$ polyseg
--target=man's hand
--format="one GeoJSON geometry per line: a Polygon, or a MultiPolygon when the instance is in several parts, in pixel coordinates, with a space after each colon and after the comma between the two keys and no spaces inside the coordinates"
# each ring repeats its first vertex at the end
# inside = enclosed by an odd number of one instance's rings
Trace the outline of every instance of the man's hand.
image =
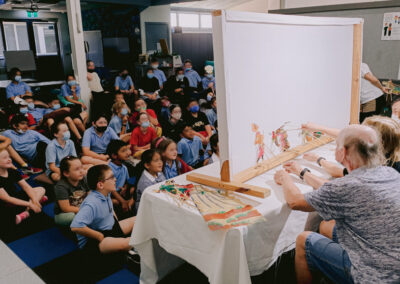
{"type": "Polygon", "coordinates": [[[303,156],[304,159],[311,162],[317,162],[317,160],[318,160],[320,156],[314,153],[305,153],[303,156]]]}
{"type": "Polygon", "coordinates": [[[298,163],[294,161],[290,161],[286,163],[283,166],[286,171],[286,172],[291,173],[298,175],[300,175],[302,169],[298,163]]]}
{"type": "Polygon", "coordinates": [[[279,185],[283,185],[284,182],[291,179],[291,178],[288,173],[284,170],[280,170],[276,172],[274,176],[274,181],[279,185]]]}

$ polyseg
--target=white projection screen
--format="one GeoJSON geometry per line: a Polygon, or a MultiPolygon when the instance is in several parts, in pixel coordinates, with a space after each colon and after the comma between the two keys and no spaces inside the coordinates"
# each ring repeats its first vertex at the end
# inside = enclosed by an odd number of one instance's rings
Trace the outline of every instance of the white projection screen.
{"type": "MultiPolygon", "coordinates": [[[[270,140],[269,134],[287,121],[297,125],[309,121],[340,128],[350,123],[350,113],[354,83],[353,57],[361,61],[361,51],[353,56],[354,34],[355,26],[363,23],[363,19],[339,18],[323,18],[265,14],[231,11],[216,11],[213,17],[213,40],[216,76],[218,116],[219,142],[221,161],[229,160],[230,180],[238,173],[255,165],[257,156],[251,124],[256,123],[265,135],[266,145],[270,140]]],[[[356,83],[359,89],[359,64],[356,83]]]]}

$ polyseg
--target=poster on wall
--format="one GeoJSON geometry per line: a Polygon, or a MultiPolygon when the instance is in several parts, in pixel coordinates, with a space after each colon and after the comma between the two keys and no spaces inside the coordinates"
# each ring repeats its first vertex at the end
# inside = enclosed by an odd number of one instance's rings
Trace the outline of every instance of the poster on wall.
{"type": "Polygon", "coordinates": [[[382,35],[381,40],[400,40],[400,12],[395,12],[397,13],[385,13],[383,18],[383,22],[382,35]]]}

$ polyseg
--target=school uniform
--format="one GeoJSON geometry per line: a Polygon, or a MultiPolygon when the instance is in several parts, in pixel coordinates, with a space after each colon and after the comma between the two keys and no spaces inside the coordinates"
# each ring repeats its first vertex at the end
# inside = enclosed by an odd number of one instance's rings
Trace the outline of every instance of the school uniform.
{"type": "Polygon", "coordinates": [[[45,114],[48,113],[48,109],[42,108],[35,108],[31,110],[28,110],[28,113],[31,114],[34,119],[36,123],[37,124],[38,124],[45,114]]]}
{"type": "Polygon", "coordinates": [[[129,176],[128,170],[126,166],[122,164],[123,165],[119,166],[110,161],[108,165],[109,165],[112,170],[114,175],[116,179],[116,190],[119,192],[124,186],[128,182],[129,176]]]}
{"type": "Polygon", "coordinates": [[[187,79],[188,79],[190,88],[191,87],[192,88],[198,89],[198,85],[201,81],[201,79],[199,75],[196,71],[192,69],[193,70],[187,71],[186,70],[184,74],[187,79]]]}
{"type": "MultiPolygon", "coordinates": [[[[103,233],[104,237],[122,237],[124,236],[119,224],[114,218],[112,201],[110,195],[105,196],[96,190],[92,190],[82,203],[79,210],[71,224],[70,228],[82,228],[86,227],[103,233]]],[[[99,242],[94,239],[90,239],[84,236],[77,234],[79,248],[82,249],[86,247],[89,249],[98,249],[99,242]]]]}
{"type": "Polygon", "coordinates": [[[153,72],[155,77],[158,79],[159,83],[159,84],[160,89],[167,80],[165,75],[163,71],[159,69],[154,69],[153,72]]]}
{"type": "Polygon", "coordinates": [[[163,171],[164,175],[166,179],[170,179],[175,177],[181,174],[183,174],[190,171],[190,169],[188,165],[180,158],[178,157],[176,161],[173,161],[171,166],[167,163],[166,162],[163,171]],[[178,168],[177,166],[178,164],[178,168]],[[178,170],[179,168],[179,172],[178,170]]]}
{"type": "Polygon", "coordinates": [[[50,176],[52,172],[49,166],[51,162],[56,164],[54,165],[59,168],[60,167],[60,163],[62,159],[68,156],[72,156],[77,157],[76,149],[72,140],[67,140],[63,148],[56,139],[53,139],[48,145],[46,149],[46,173],[49,177],[50,176]]]}
{"type": "Polygon", "coordinates": [[[90,148],[90,150],[98,154],[105,154],[106,152],[107,147],[111,140],[119,140],[118,136],[112,128],[108,127],[107,128],[105,132],[100,137],[97,133],[94,127],[93,126],[89,128],[84,132],[84,133],[82,141],[82,147],[86,147],[90,148]]]}
{"type": "Polygon", "coordinates": [[[122,76],[117,76],[115,80],[115,87],[118,87],[120,91],[121,90],[130,90],[132,86],[134,86],[133,80],[132,80],[131,76],[128,75],[126,78],[120,77],[122,76]]]}
{"type": "Polygon", "coordinates": [[[212,126],[215,126],[215,123],[217,120],[218,119],[216,110],[213,108],[209,109],[207,109],[205,113],[209,122],[212,126]]]}
{"type": "Polygon", "coordinates": [[[30,86],[26,84],[27,83],[21,81],[16,84],[15,84],[12,82],[7,86],[6,91],[7,99],[9,99],[12,97],[21,96],[25,95],[27,91],[30,92],[31,92],[31,90],[30,86]]]}
{"type": "Polygon", "coordinates": [[[201,160],[200,154],[200,150],[203,150],[203,148],[201,140],[198,136],[194,136],[193,140],[190,140],[186,138],[183,138],[178,142],[177,147],[177,152],[188,165],[194,167],[198,165],[201,160]]]}
{"type": "Polygon", "coordinates": [[[133,154],[136,153],[133,146],[143,147],[144,146],[150,143],[155,139],[157,138],[156,132],[155,131],[152,127],[148,127],[146,133],[141,132],[141,127],[136,127],[132,132],[130,141],[131,149],[133,154]]]}
{"type": "MultiPolygon", "coordinates": [[[[62,85],[61,90],[61,95],[66,98],[66,97],[70,97],[73,96],[73,93],[70,86],[66,83],[62,85]]],[[[77,85],[76,86],[75,92],[78,98],[80,98],[80,87],[81,86],[77,85]]]]}
{"type": "Polygon", "coordinates": [[[120,134],[124,134],[128,133],[129,127],[129,123],[126,123],[126,126],[125,133],[121,133],[122,128],[123,124],[122,122],[122,118],[121,118],[117,115],[113,115],[113,116],[110,121],[109,125],[110,129],[111,127],[115,132],[116,133],[120,135],[120,134]]]}
{"type": "Polygon", "coordinates": [[[184,122],[182,119],[180,120],[175,124],[172,123],[170,119],[166,120],[161,120],[162,124],[162,128],[163,134],[164,135],[169,138],[173,140],[174,142],[178,143],[181,138],[179,131],[181,126],[185,123],[184,122]]]}
{"type": "Polygon", "coordinates": [[[12,140],[11,145],[22,157],[26,158],[29,162],[39,164],[43,167],[45,166],[45,150],[50,140],[41,134],[37,132],[32,130],[28,130],[24,133],[20,134],[14,130],[7,130],[2,134],[12,140]]]}
{"type": "Polygon", "coordinates": [[[210,87],[208,87],[210,83],[213,83],[214,85],[214,89],[215,87],[215,78],[213,77],[209,78],[205,76],[205,77],[202,78],[202,86],[204,90],[206,90],[210,87]]]}
{"type": "Polygon", "coordinates": [[[163,173],[159,173],[158,172],[157,177],[152,176],[147,170],[144,170],[138,182],[136,192],[137,194],[135,202],[135,206],[136,210],[138,210],[142,194],[143,194],[144,190],[153,185],[162,182],[166,180],[166,179],[163,173]]]}
{"type": "Polygon", "coordinates": [[[207,117],[203,112],[199,111],[197,117],[195,117],[190,113],[189,113],[184,117],[184,121],[185,121],[191,126],[193,130],[200,133],[205,137],[209,136],[208,135],[205,128],[206,125],[210,125],[209,121],[207,117]]]}

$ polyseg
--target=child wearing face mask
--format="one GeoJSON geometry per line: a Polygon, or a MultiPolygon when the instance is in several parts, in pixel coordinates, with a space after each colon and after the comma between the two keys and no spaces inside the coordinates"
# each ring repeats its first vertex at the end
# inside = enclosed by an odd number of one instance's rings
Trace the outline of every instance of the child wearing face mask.
{"type": "Polygon", "coordinates": [[[137,98],[138,92],[135,88],[134,82],[129,74],[127,69],[122,69],[119,74],[120,75],[116,77],[115,82],[115,91],[123,94],[124,96],[125,101],[129,104],[135,99],[137,98]]]}
{"type": "Polygon", "coordinates": [[[107,147],[111,140],[117,139],[118,141],[119,137],[112,128],[108,127],[108,122],[106,116],[103,114],[99,114],[92,120],[92,127],[88,128],[83,135],[82,146],[83,155],[82,159],[82,163],[95,165],[104,164],[108,164],[109,157],[106,153],[107,147]]]}
{"type": "Polygon", "coordinates": [[[129,121],[133,127],[134,129],[138,126],[137,122],[137,118],[140,113],[147,113],[150,122],[150,126],[156,131],[157,137],[160,137],[162,133],[162,130],[156,114],[152,109],[147,108],[147,104],[146,103],[143,99],[140,98],[135,101],[135,110],[132,115],[129,119],[129,121]]]}
{"type": "Polygon", "coordinates": [[[177,144],[172,140],[164,137],[160,137],[154,144],[154,148],[160,152],[164,165],[163,169],[163,173],[166,179],[170,179],[182,174],[188,172],[193,169],[185,163],[178,155],[177,148],[177,144]]]}
{"type": "Polygon", "coordinates": [[[162,127],[164,135],[177,143],[181,139],[179,131],[179,127],[184,123],[182,119],[182,111],[180,106],[175,104],[169,107],[169,110],[170,114],[167,120],[162,120],[162,127]]]}
{"type": "Polygon", "coordinates": [[[171,100],[174,104],[178,104],[181,106],[185,106],[187,101],[189,87],[189,83],[188,78],[186,78],[184,74],[184,70],[181,68],[177,68],[175,71],[175,76],[171,76],[167,81],[165,84],[165,91],[167,95],[171,100]]]}
{"type": "MultiPolygon", "coordinates": [[[[26,101],[21,99],[18,104],[18,114],[22,115],[26,117],[28,121],[28,129],[33,130],[37,129],[36,128],[36,122],[33,116],[29,113],[28,104],[26,101]]],[[[8,121],[11,122],[11,121],[16,114],[11,114],[9,117],[8,121]]]]}
{"type": "Polygon", "coordinates": [[[47,145],[50,141],[50,140],[41,134],[35,131],[28,129],[28,120],[25,116],[21,114],[16,114],[11,120],[11,124],[14,130],[7,130],[3,132],[3,136],[10,138],[12,142],[11,144],[17,153],[34,167],[44,169],[45,167],[45,153],[47,145]]]}
{"type": "Polygon", "coordinates": [[[144,151],[150,149],[151,143],[157,136],[153,128],[150,126],[150,122],[147,113],[140,113],[137,118],[137,122],[139,126],[134,129],[131,136],[130,142],[131,148],[134,158],[139,159],[144,151]]]}
{"type": "Polygon", "coordinates": [[[153,70],[154,76],[158,79],[159,83],[159,88],[162,89],[163,89],[163,85],[167,80],[165,75],[163,71],[159,69],[159,63],[157,59],[157,58],[153,57],[151,61],[151,66],[153,70]]]}
{"type": "Polygon", "coordinates": [[[109,126],[111,128],[121,137],[119,138],[125,142],[128,142],[130,138],[130,133],[128,133],[130,129],[128,121],[130,110],[126,103],[122,102],[115,102],[112,108],[113,115],[110,121],[109,126]]]}
{"type": "Polygon", "coordinates": [[[10,75],[11,83],[7,86],[6,91],[7,99],[9,99],[13,101],[18,97],[25,96],[23,95],[28,95],[32,96],[31,88],[26,83],[22,81],[21,71],[17,68],[12,68],[10,71],[10,75]]]}
{"type": "Polygon", "coordinates": [[[55,138],[49,143],[46,152],[46,173],[49,178],[56,182],[60,180],[61,176],[60,167],[60,163],[63,158],[69,156],[77,156],[74,144],[70,138],[71,137],[70,132],[67,126],[64,122],[60,122],[52,124],[51,131],[55,138]]]}
{"type": "Polygon", "coordinates": [[[163,173],[163,162],[160,153],[155,149],[150,149],[143,152],[142,159],[139,165],[141,169],[141,173],[140,178],[137,184],[135,206],[136,210],[138,210],[143,192],[149,187],[157,183],[165,181],[165,177],[163,173]]]}
{"type": "Polygon", "coordinates": [[[155,77],[154,72],[152,68],[150,68],[146,71],[146,75],[141,79],[139,89],[140,98],[142,98],[147,103],[148,107],[152,109],[158,114],[160,113],[161,106],[159,93],[160,89],[159,82],[157,78],[155,77]]]}
{"type": "Polygon", "coordinates": [[[200,108],[198,103],[197,100],[193,99],[188,103],[187,110],[188,111],[185,117],[184,116],[184,121],[189,124],[192,128],[196,136],[198,136],[202,141],[203,145],[207,145],[212,134],[212,129],[209,122],[207,117],[204,113],[200,111],[200,108]]]}

